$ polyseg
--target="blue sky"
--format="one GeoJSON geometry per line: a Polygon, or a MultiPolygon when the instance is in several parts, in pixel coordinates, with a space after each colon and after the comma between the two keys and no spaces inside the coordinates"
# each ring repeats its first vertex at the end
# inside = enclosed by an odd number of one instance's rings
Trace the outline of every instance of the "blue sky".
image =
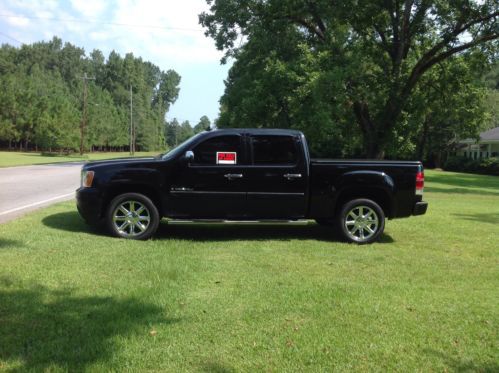
{"type": "Polygon", "coordinates": [[[101,0],[32,0],[0,1],[0,42],[18,46],[22,43],[30,43],[43,40],[49,40],[55,35],[66,41],[84,48],[87,53],[99,48],[106,57],[113,49],[123,56],[129,52],[155,64],[164,70],[175,69],[182,77],[180,96],[167,115],[168,120],[176,116],[180,121],[189,120],[194,126],[202,115],[207,115],[212,121],[217,117],[219,109],[219,99],[224,89],[224,82],[230,65],[220,65],[221,52],[216,50],[213,40],[206,37],[198,21],[198,14],[208,8],[205,0],[113,0],[109,1],[101,0]]]}

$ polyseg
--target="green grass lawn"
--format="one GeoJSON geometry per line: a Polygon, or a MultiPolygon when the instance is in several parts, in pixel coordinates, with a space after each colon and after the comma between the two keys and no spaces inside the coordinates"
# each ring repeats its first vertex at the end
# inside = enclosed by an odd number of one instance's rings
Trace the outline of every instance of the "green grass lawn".
{"type": "MultiPolygon", "coordinates": [[[[52,163],[78,161],[97,160],[125,157],[129,157],[129,152],[105,152],[84,154],[83,156],[76,154],[68,156],[60,155],[42,155],[41,153],[31,152],[16,152],[0,151],[0,167],[6,167],[26,165],[52,163]]],[[[134,156],[149,156],[158,154],[161,152],[136,152],[134,156]]]]}
{"type": "Polygon", "coordinates": [[[172,225],[163,222],[155,239],[143,243],[106,237],[86,226],[77,214],[73,203],[62,203],[0,226],[0,370],[99,371],[276,371],[495,371],[499,371],[499,178],[464,174],[427,171],[426,199],[430,203],[427,215],[388,222],[385,235],[379,243],[363,246],[337,242],[327,229],[311,224],[306,226],[172,225]]]}

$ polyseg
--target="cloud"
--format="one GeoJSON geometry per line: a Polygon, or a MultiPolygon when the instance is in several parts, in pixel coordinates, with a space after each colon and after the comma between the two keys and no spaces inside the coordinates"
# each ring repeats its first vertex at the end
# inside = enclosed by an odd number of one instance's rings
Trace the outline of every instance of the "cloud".
{"type": "Polygon", "coordinates": [[[4,18],[14,31],[22,29],[23,42],[37,41],[41,38],[48,39],[55,35],[79,45],[85,44],[86,49],[101,48],[105,54],[114,49],[122,53],[132,52],[160,65],[179,68],[184,65],[197,65],[209,63],[218,63],[222,55],[215,47],[212,39],[207,38],[198,22],[198,15],[209,7],[204,0],[163,1],[147,0],[116,0],[109,2],[98,0],[73,0],[66,2],[33,0],[29,1],[22,1],[0,4],[0,12],[17,16],[16,18],[4,18]]]}
{"type": "Polygon", "coordinates": [[[116,0],[113,22],[122,24],[139,25],[148,25],[152,28],[136,27],[131,27],[126,38],[118,38],[121,47],[132,53],[137,46],[145,49],[152,55],[164,61],[174,61],[180,64],[189,63],[194,64],[220,61],[221,53],[217,51],[212,40],[205,37],[204,32],[198,22],[198,14],[207,9],[206,2],[202,0],[166,1],[161,2],[150,0],[137,1],[133,0],[116,0]]]}
{"type": "Polygon", "coordinates": [[[92,17],[97,18],[101,16],[104,12],[107,6],[106,1],[98,0],[71,0],[71,4],[73,7],[75,9],[85,17],[92,17]]]}
{"type": "Polygon", "coordinates": [[[29,25],[30,24],[30,20],[21,16],[12,16],[11,18],[7,18],[7,22],[12,26],[17,27],[25,27],[29,25]]]}

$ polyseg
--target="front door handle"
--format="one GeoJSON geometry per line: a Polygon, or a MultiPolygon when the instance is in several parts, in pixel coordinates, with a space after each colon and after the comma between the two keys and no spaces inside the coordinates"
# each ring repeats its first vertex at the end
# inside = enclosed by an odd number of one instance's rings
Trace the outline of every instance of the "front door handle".
{"type": "Polygon", "coordinates": [[[288,179],[289,180],[300,178],[303,176],[300,174],[294,174],[286,173],[288,174],[284,174],[283,177],[288,179]]]}
{"type": "Polygon", "coordinates": [[[226,174],[223,176],[229,180],[231,180],[243,178],[243,174],[226,174]]]}

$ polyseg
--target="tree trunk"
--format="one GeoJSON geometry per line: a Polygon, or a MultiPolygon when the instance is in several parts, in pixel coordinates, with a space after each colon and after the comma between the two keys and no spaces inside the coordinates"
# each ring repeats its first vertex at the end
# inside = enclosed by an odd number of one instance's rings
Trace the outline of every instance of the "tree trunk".
{"type": "Polygon", "coordinates": [[[373,122],[370,116],[367,104],[364,102],[354,102],[354,112],[361,130],[363,136],[364,156],[368,158],[383,159],[385,155],[384,144],[380,135],[380,131],[378,131],[376,123],[373,122]]]}
{"type": "Polygon", "coordinates": [[[418,143],[417,152],[417,159],[422,161],[424,157],[424,151],[428,138],[428,134],[429,126],[428,121],[429,123],[428,115],[423,122],[423,127],[421,135],[418,143]]]}

